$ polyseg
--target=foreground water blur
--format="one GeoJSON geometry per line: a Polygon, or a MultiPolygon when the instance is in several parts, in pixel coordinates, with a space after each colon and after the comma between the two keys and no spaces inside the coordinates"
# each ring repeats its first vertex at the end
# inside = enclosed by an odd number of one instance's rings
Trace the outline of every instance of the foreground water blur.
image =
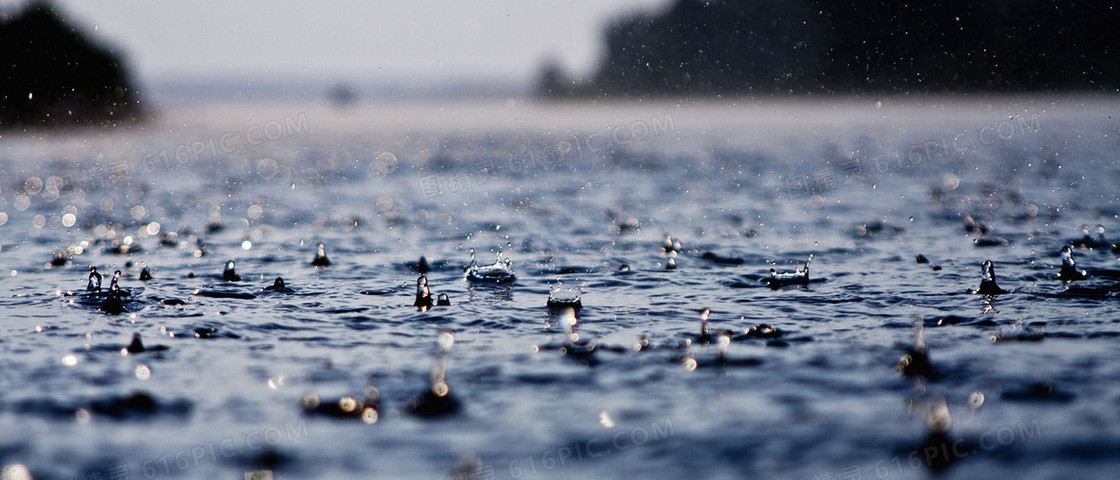
{"type": "Polygon", "coordinates": [[[0,463],[14,479],[24,467],[35,478],[228,478],[272,472],[276,478],[568,478],[576,476],[685,478],[973,478],[1000,475],[1035,478],[1104,478],[1120,466],[1119,303],[1107,271],[1080,282],[1057,281],[1062,246],[1092,240],[1073,251],[1079,269],[1120,270],[1111,242],[1120,239],[1120,146],[1114,98],[1028,97],[763,102],[540,104],[522,102],[376,105],[349,109],[293,105],[189,105],[167,110],[158,122],[124,131],[4,135],[0,141],[0,305],[0,463]],[[123,314],[107,315],[84,291],[92,265],[108,280],[120,269],[123,314]],[[514,283],[467,282],[472,249],[484,265],[499,254],[513,263],[514,283]],[[767,288],[770,269],[791,273],[813,255],[809,284],[767,288]],[[433,392],[451,395],[461,408],[418,416],[414,404],[433,392]],[[414,307],[420,270],[425,270],[431,297],[447,294],[451,306],[414,307]],[[1004,295],[972,295],[990,258],[1004,295]],[[234,260],[239,283],[222,279],[227,260],[234,260]],[[443,330],[454,335],[454,350],[436,347],[443,330]],[[330,266],[311,265],[321,241],[330,266]],[[709,308],[708,335],[701,335],[702,308],[709,308]],[[126,348],[138,332],[147,351],[126,348]],[[264,291],[280,276],[286,289],[264,291]]]}

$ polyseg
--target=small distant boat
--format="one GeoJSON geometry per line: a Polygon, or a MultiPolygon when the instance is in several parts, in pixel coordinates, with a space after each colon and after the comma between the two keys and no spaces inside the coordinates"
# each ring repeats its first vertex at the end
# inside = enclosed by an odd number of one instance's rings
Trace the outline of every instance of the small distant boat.
{"type": "Polygon", "coordinates": [[[336,107],[342,108],[352,106],[358,99],[359,95],[357,90],[349,84],[345,83],[338,83],[331,86],[327,91],[326,96],[329,103],[336,107]]]}

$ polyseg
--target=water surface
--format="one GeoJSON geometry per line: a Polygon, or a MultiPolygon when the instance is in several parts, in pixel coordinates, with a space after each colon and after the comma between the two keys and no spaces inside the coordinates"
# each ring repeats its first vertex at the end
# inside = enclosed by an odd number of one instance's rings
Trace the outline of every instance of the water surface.
{"type": "MultiPolygon", "coordinates": [[[[938,472],[947,477],[1103,478],[1120,467],[1120,353],[1116,280],[1096,278],[1077,283],[1096,295],[1070,295],[1058,275],[1060,247],[1082,237],[1082,224],[1120,238],[1117,102],[1103,98],[1030,97],[1019,99],[889,99],[729,103],[537,104],[527,102],[375,105],[347,110],[295,105],[195,105],[167,111],[158,122],[128,131],[4,135],[0,149],[0,264],[4,288],[0,344],[0,465],[24,465],[39,478],[229,478],[269,469],[279,478],[403,477],[564,478],[587,475],[616,478],[922,478],[938,472]],[[429,419],[408,414],[408,400],[428,388],[437,334],[445,328],[455,333],[446,379],[463,409],[452,417],[429,419]],[[782,331],[780,342],[748,337],[733,342],[721,367],[714,346],[633,351],[643,337],[656,346],[680,344],[700,333],[699,310],[708,307],[713,332],[768,324],[782,331]],[[575,333],[600,345],[592,358],[562,354],[567,332],[545,304],[556,279],[584,287],[575,333]],[[369,384],[381,392],[377,422],[304,414],[300,400],[310,392],[326,400],[362,395],[369,384]],[[83,289],[91,265],[107,276],[122,269],[128,313],[109,316],[65,293],[83,289]],[[517,282],[496,287],[469,285],[463,276],[472,248],[485,263],[500,251],[513,262],[517,282]],[[915,323],[923,325],[936,379],[902,377],[895,366],[912,342],[915,323]],[[453,302],[422,314],[413,305],[417,273],[408,263],[427,258],[431,290],[453,302]],[[789,272],[811,256],[812,284],[772,290],[762,282],[772,268],[789,272]],[[930,445],[926,415],[942,398],[952,418],[947,443],[930,445]],[[1004,295],[992,298],[971,294],[985,259],[993,260],[1004,295]],[[1018,323],[1043,334],[1042,341],[991,341],[1000,328],[1018,323]],[[981,247],[964,226],[967,215],[989,226],[997,246],[981,247]],[[121,355],[135,333],[166,351],[121,355]],[[317,242],[324,242],[331,266],[312,267],[317,242]],[[222,282],[222,267],[232,258],[242,282],[222,282]],[[293,292],[261,292],[279,275],[293,292]],[[667,232],[682,243],[673,255],[661,248],[667,232]],[[51,267],[54,253],[65,252],[66,265],[51,267]],[[687,353],[701,368],[681,366],[687,353]],[[137,280],[146,265],[154,279],[137,280]]],[[[1119,269],[1116,252],[1075,248],[1080,269],[1119,269]]]]}

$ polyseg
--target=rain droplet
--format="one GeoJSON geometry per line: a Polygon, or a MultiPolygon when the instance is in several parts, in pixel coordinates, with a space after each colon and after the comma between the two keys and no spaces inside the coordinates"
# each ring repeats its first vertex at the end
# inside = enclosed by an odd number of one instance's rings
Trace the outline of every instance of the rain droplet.
{"type": "Polygon", "coordinates": [[[969,399],[969,406],[974,410],[978,409],[984,404],[985,398],[984,393],[979,391],[975,391],[970,394],[969,399]]]}

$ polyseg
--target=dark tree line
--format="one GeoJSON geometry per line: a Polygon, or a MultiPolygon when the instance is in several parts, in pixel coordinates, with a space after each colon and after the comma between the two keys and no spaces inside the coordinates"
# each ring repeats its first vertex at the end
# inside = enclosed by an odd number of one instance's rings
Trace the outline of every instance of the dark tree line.
{"type": "Polygon", "coordinates": [[[120,57],[108,49],[95,45],[46,2],[36,2],[15,13],[0,13],[0,129],[78,125],[111,125],[135,120],[141,111],[137,95],[120,57]]]}
{"type": "Polygon", "coordinates": [[[861,93],[903,93],[1053,91],[1116,91],[1120,86],[1120,7],[1107,0],[939,0],[906,3],[868,0],[679,0],[664,12],[616,22],[606,30],[607,54],[598,71],[587,81],[572,81],[555,65],[547,65],[541,77],[540,89],[543,96],[592,95],[745,95],[861,93]]]}

